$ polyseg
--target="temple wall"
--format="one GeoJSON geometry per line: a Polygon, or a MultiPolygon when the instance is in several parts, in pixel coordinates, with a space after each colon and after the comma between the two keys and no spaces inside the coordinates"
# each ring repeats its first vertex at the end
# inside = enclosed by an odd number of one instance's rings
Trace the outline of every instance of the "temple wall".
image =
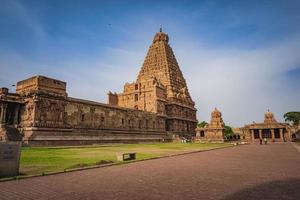
{"type": "Polygon", "coordinates": [[[135,82],[130,84],[125,84],[123,93],[118,94],[118,105],[121,107],[132,108],[149,112],[158,113],[163,114],[164,112],[163,108],[160,104],[158,108],[157,105],[157,101],[162,101],[165,97],[165,90],[157,85],[156,84],[152,78],[149,79],[139,83],[135,82]]]}
{"type": "Polygon", "coordinates": [[[25,136],[23,141],[32,146],[57,145],[74,145],[98,143],[117,142],[142,142],[159,141],[166,138],[165,125],[165,118],[152,113],[131,109],[122,108],[94,102],[71,98],[59,98],[47,95],[37,95],[34,100],[29,99],[25,106],[22,116],[22,131],[25,136]]]}
{"type": "Polygon", "coordinates": [[[224,129],[222,128],[197,128],[196,131],[196,140],[202,142],[224,142],[224,129]],[[200,133],[203,132],[202,134],[200,133]]]}

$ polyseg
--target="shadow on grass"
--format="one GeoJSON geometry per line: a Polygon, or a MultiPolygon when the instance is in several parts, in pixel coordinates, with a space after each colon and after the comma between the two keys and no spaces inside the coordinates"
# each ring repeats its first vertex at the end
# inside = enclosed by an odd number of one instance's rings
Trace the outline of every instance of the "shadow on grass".
{"type": "Polygon", "coordinates": [[[101,160],[95,163],[89,163],[91,164],[85,163],[79,163],[71,166],[66,169],[71,169],[82,168],[91,166],[102,165],[109,164],[113,163],[113,161],[107,160],[101,160]]]}
{"type": "Polygon", "coordinates": [[[250,200],[255,199],[274,200],[279,199],[294,200],[299,200],[300,198],[300,179],[289,179],[285,180],[282,180],[274,181],[266,183],[249,188],[244,189],[223,198],[223,200],[233,200],[237,199],[250,200]]]}
{"type": "Polygon", "coordinates": [[[23,172],[19,172],[19,176],[25,176],[29,174],[23,172]]]}
{"type": "Polygon", "coordinates": [[[102,165],[109,164],[113,163],[113,161],[107,160],[103,160],[96,162],[96,165],[102,165]]]}

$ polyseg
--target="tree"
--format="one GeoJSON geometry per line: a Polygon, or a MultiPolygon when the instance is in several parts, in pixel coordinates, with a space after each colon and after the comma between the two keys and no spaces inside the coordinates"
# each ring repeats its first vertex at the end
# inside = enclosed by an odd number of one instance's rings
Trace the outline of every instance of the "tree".
{"type": "Polygon", "coordinates": [[[300,112],[292,111],[293,112],[288,112],[284,114],[285,121],[290,123],[294,126],[298,126],[298,125],[300,121],[300,112]]]}
{"type": "Polygon", "coordinates": [[[232,129],[232,127],[225,125],[225,131],[224,129],[225,137],[228,138],[229,138],[234,135],[234,133],[232,129]]]}
{"type": "Polygon", "coordinates": [[[200,128],[201,128],[205,127],[208,123],[205,121],[203,121],[197,124],[199,125],[196,125],[200,128]]]}

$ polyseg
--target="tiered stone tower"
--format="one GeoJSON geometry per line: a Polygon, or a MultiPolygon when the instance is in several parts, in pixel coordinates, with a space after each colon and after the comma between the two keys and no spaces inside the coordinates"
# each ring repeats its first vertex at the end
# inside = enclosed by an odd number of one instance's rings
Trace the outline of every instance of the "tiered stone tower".
{"type": "Polygon", "coordinates": [[[123,93],[119,94],[115,94],[109,93],[109,103],[124,107],[137,109],[157,113],[166,117],[166,122],[165,126],[166,130],[180,135],[193,134],[196,127],[196,113],[195,104],[191,98],[184,78],[171,47],[168,43],[169,39],[168,35],[160,30],[155,36],[146,56],[142,67],[135,83],[127,83],[125,84],[123,93]]]}
{"type": "Polygon", "coordinates": [[[223,121],[221,112],[216,108],[215,109],[211,114],[211,120],[209,126],[211,128],[223,128],[225,127],[225,123],[223,121]]]}
{"type": "Polygon", "coordinates": [[[268,123],[269,124],[274,123],[278,123],[275,118],[273,113],[268,110],[265,114],[265,116],[264,123],[268,123]]]}

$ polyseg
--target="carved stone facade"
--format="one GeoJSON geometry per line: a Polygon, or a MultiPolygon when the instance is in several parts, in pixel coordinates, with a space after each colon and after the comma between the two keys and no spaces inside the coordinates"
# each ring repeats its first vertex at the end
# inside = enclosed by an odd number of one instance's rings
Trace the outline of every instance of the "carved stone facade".
{"type": "Polygon", "coordinates": [[[166,130],[179,135],[192,135],[195,133],[196,123],[196,113],[195,104],[189,93],[186,82],[180,69],[172,49],[168,43],[169,42],[169,38],[167,34],[160,31],[156,34],[150,47],[136,81],[132,83],[125,83],[123,93],[118,94],[109,92],[109,104],[129,108],[151,112],[166,118],[166,130]]]}
{"type": "Polygon", "coordinates": [[[209,124],[202,128],[196,128],[196,140],[202,142],[207,142],[205,141],[214,142],[224,142],[225,138],[224,132],[225,130],[225,124],[223,121],[221,112],[215,108],[215,109],[211,114],[211,120],[209,124]]]}
{"type": "Polygon", "coordinates": [[[159,141],[168,139],[165,129],[165,117],[149,112],[147,112],[89,101],[68,97],[66,90],[66,83],[61,81],[41,76],[36,76],[17,83],[17,93],[9,93],[7,89],[2,88],[0,92],[0,117],[1,123],[0,136],[0,140],[11,140],[20,139],[20,134],[24,143],[33,146],[62,145],[76,145],[113,142],[142,142],[159,141]]]}

